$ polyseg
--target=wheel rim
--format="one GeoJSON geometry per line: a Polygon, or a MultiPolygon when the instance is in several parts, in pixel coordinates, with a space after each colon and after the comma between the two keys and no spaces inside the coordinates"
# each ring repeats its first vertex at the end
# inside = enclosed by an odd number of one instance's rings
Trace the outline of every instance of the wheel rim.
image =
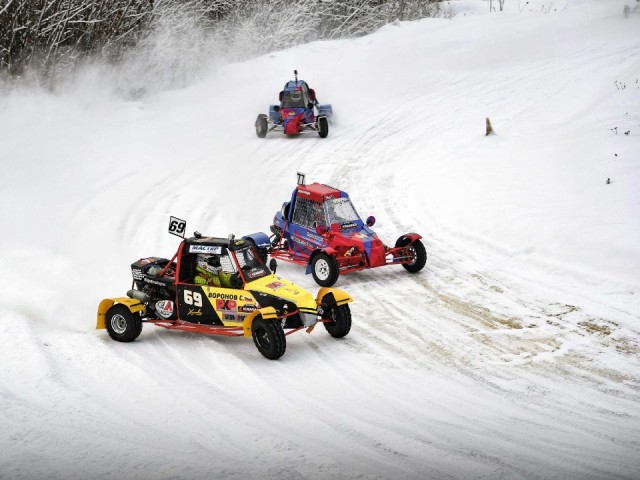
{"type": "Polygon", "coordinates": [[[416,263],[417,259],[417,254],[415,248],[414,249],[413,245],[408,245],[407,248],[407,252],[411,257],[412,258],[411,261],[406,265],[413,265],[416,263]]]}
{"type": "Polygon", "coordinates": [[[315,268],[315,272],[317,277],[321,280],[326,280],[329,276],[330,272],[330,268],[328,262],[324,259],[320,259],[316,261],[315,268]]]}
{"type": "Polygon", "coordinates": [[[111,319],[111,326],[114,332],[118,334],[123,334],[126,330],[127,325],[127,321],[123,315],[119,314],[114,314],[111,319]]]}
{"type": "Polygon", "coordinates": [[[336,324],[336,317],[337,313],[336,312],[336,308],[331,308],[329,314],[329,319],[332,321],[326,324],[330,326],[335,326],[336,324]]]}
{"type": "Polygon", "coordinates": [[[265,329],[263,328],[260,328],[256,329],[256,338],[261,347],[265,349],[268,349],[270,345],[269,337],[265,329]]]}

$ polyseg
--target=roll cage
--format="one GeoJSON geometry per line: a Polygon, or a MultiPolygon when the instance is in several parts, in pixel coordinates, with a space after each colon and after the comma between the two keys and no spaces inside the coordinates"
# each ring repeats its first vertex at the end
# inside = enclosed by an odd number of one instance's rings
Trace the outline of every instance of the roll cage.
{"type": "Polygon", "coordinates": [[[250,243],[242,239],[228,239],[196,236],[184,239],[173,258],[167,264],[158,276],[163,277],[174,274],[176,283],[183,284],[193,284],[196,273],[197,256],[201,254],[215,254],[220,256],[222,269],[226,273],[237,274],[241,284],[236,288],[241,288],[245,283],[265,276],[271,273],[262,261],[250,243]]]}

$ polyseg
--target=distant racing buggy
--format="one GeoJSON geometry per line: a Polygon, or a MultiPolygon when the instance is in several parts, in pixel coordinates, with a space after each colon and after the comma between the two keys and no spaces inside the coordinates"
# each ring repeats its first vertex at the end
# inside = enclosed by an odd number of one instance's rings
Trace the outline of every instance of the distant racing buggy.
{"type": "Polygon", "coordinates": [[[268,359],[279,359],[286,351],[286,335],[304,329],[309,333],[321,322],[330,335],[336,338],[345,337],[351,329],[350,296],[340,289],[321,288],[315,297],[305,289],[275,274],[277,263],[273,258],[269,269],[262,261],[257,248],[269,245],[269,239],[265,233],[252,234],[241,239],[206,237],[196,232],[192,238],[184,238],[185,222],[172,216],[170,224],[170,232],[182,236],[183,240],[173,258],[147,257],[137,260],[131,265],[133,284],[126,297],[106,298],[99,303],[96,329],[106,329],[113,340],[130,343],[140,335],[143,324],[149,323],[169,329],[217,335],[252,337],[258,350],[268,359]],[[215,259],[230,283],[227,287],[195,283],[201,258],[215,259]]]}
{"type": "Polygon", "coordinates": [[[295,136],[306,131],[316,131],[321,138],[327,137],[329,129],[329,119],[333,116],[332,106],[328,104],[319,104],[314,90],[304,80],[298,80],[297,70],[294,70],[295,80],[287,82],[279,95],[279,105],[269,105],[269,114],[259,114],[255,122],[256,133],[258,137],[263,138],[270,132],[284,133],[289,136],[295,136]]]}
{"type": "Polygon", "coordinates": [[[307,266],[307,274],[312,273],[314,279],[319,286],[328,287],[334,285],[340,275],[365,269],[387,265],[402,265],[407,271],[414,273],[419,271],[426,265],[427,253],[418,233],[406,233],[398,238],[394,247],[387,247],[371,228],[376,221],[372,215],[364,223],[355,210],[347,193],[329,186],[317,183],[306,185],[304,174],[298,172],[298,184],[292,194],[290,201],[284,203],[280,211],[275,214],[271,228],[272,236],[268,253],[274,258],[307,266]]]}

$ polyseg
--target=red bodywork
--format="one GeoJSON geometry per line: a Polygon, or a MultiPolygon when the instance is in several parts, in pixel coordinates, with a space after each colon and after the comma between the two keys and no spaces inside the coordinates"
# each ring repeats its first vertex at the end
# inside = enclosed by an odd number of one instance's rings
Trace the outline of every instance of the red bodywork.
{"type": "Polygon", "coordinates": [[[282,117],[286,119],[284,123],[284,133],[288,135],[296,135],[300,133],[301,129],[301,125],[305,123],[305,118],[304,113],[295,114],[297,109],[281,109],[282,117]]]}
{"type": "MultiPolygon", "coordinates": [[[[272,257],[301,265],[308,266],[311,258],[315,253],[322,251],[335,257],[341,274],[387,265],[409,264],[414,258],[407,253],[406,245],[391,248],[385,245],[372,230],[359,219],[348,225],[337,223],[327,226],[323,232],[291,223],[292,212],[288,212],[287,218],[277,213],[273,223],[284,232],[277,244],[269,251],[272,257]]],[[[349,197],[345,192],[323,184],[315,183],[308,185],[298,185],[292,200],[309,199],[320,208],[328,200],[349,197]]],[[[407,245],[422,238],[418,233],[406,233],[398,241],[407,239],[407,245]]]]}

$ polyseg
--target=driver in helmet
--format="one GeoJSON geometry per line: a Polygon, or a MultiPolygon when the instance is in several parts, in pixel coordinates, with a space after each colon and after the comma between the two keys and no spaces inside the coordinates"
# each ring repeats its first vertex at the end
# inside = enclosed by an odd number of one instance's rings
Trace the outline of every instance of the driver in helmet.
{"type": "Polygon", "coordinates": [[[232,274],[226,273],[222,269],[219,255],[205,255],[201,254],[197,256],[196,275],[194,279],[194,283],[200,285],[206,285],[227,288],[232,288],[232,274]]]}

